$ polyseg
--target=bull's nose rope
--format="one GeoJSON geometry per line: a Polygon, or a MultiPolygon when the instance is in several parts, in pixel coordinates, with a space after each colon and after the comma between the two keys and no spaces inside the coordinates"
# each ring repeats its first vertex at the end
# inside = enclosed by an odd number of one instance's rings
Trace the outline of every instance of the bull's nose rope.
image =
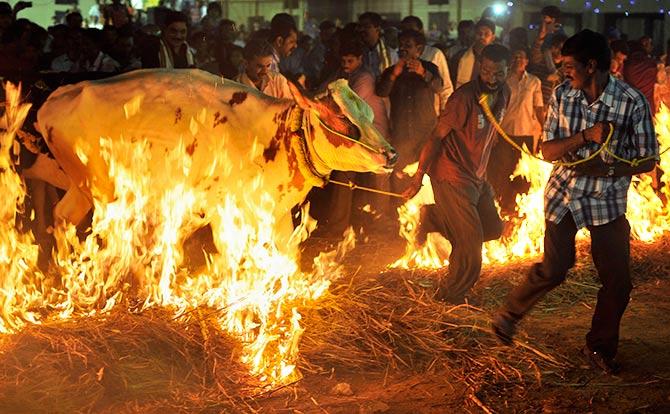
{"type": "MultiPolygon", "coordinates": [[[[304,129],[304,134],[300,140],[305,162],[309,170],[316,179],[324,184],[331,183],[349,188],[352,190],[360,190],[394,197],[403,198],[403,195],[396,193],[358,185],[350,181],[346,183],[337,180],[333,180],[319,173],[310,156],[310,149],[307,142],[311,140],[312,131],[310,122],[307,118],[307,113],[301,111],[302,119],[301,125],[295,122],[296,116],[292,117],[291,128],[295,131],[301,127],[304,129]]],[[[336,132],[331,130],[317,115],[320,124],[333,133],[353,141],[367,148],[371,149],[370,147],[336,132]]],[[[323,161],[319,159],[320,162],[325,165],[323,161]]],[[[314,154],[318,159],[318,154],[314,154]]]]}
{"type": "Polygon", "coordinates": [[[351,181],[345,182],[335,180],[331,180],[328,182],[349,188],[352,190],[360,189],[361,190],[379,194],[391,196],[400,198],[404,198],[402,194],[395,193],[372,188],[363,186],[359,186],[351,181]]]}
{"type": "Polygon", "coordinates": [[[551,162],[538,157],[526,149],[520,146],[510,138],[502,128],[492,112],[488,103],[488,95],[483,93],[480,97],[479,102],[486,117],[503,139],[517,150],[539,160],[558,166],[571,167],[591,160],[603,152],[607,153],[616,160],[630,165],[635,167],[642,163],[653,159],[657,159],[669,149],[667,148],[659,154],[646,157],[629,160],[620,157],[608,148],[614,132],[614,127],[612,123],[608,123],[609,131],[606,139],[599,149],[585,158],[572,162],[563,162],[557,161],[551,162]]]}

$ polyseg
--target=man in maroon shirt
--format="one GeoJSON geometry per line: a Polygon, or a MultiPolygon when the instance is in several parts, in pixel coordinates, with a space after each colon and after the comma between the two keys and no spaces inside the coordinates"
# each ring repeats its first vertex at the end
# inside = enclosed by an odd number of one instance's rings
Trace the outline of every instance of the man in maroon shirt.
{"type": "Polygon", "coordinates": [[[476,79],[465,84],[452,94],[430,138],[421,151],[418,170],[404,194],[409,199],[420,190],[423,174],[428,173],[431,178],[435,199],[435,205],[425,206],[422,214],[419,233],[424,237],[427,232],[439,232],[451,242],[452,248],[448,276],[440,281],[437,299],[454,304],[464,303],[466,294],[479,278],[481,267],[483,242],[499,238],[502,231],[502,222],[495,207],[493,190],[486,180],[486,173],[489,157],[496,138],[496,132],[484,113],[479,101],[482,96],[486,96],[488,105],[498,121],[502,120],[510,95],[506,80],[510,54],[505,46],[493,44],[483,48],[480,73],[476,79]]]}

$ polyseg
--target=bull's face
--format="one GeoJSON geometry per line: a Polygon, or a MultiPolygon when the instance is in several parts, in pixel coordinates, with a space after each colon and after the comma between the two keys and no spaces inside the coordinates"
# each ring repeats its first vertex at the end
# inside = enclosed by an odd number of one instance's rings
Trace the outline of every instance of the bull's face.
{"type": "Polygon", "coordinates": [[[369,105],[350,89],[346,80],[340,79],[329,84],[327,91],[321,98],[311,99],[300,92],[295,86],[291,85],[292,92],[296,101],[301,108],[309,112],[309,118],[311,127],[306,130],[306,136],[317,157],[332,170],[365,172],[370,171],[378,173],[387,172],[392,168],[398,155],[373,124],[373,113],[369,105]]]}

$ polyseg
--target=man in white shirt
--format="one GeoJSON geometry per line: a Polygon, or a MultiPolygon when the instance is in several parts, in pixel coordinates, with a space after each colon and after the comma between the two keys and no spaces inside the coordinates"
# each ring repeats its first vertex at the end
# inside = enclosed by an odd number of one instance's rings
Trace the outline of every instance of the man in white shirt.
{"type": "Polygon", "coordinates": [[[294,99],[288,86],[288,80],[281,74],[271,69],[273,58],[273,48],[268,42],[261,39],[254,39],[245,46],[243,53],[245,63],[243,72],[235,78],[235,81],[254,88],[269,96],[281,99],[294,99]]]}
{"type": "MultiPolygon", "coordinates": [[[[522,47],[512,51],[512,56],[509,74],[506,82],[511,91],[510,99],[507,109],[508,116],[504,118],[501,125],[504,131],[519,145],[525,144],[528,149],[532,151],[537,147],[543,124],[543,103],[541,83],[540,79],[526,71],[529,62],[528,51],[522,47]]],[[[521,154],[507,142],[500,138],[492,151],[487,171],[488,179],[498,196],[499,203],[504,214],[510,215],[514,213],[516,194],[527,191],[529,187],[528,183],[520,177],[510,180],[518,162],[521,154]]]]}
{"type": "Polygon", "coordinates": [[[494,42],[496,38],[495,32],[496,28],[495,24],[491,20],[481,19],[475,24],[475,42],[471,47],[461,52],[454,57],[455,71],[455,87],[456,89],[465,84],[478,77],[481,64],[480,54],[483,49],[494,42]]]}
{"type": "MultiPolygon", "coordinates": [[[[426,44],[420,59],[431,62],[437,66],[440,76],[443,81],[442,89],[436,96],[435,106],[436,114],[439,114],[445,107],[448,99],[454,90],[450,77],[449,70],[446,59],[443,52],[439,49],[433,46],[426,44]]],[[[424,33],[422,20],[415,16],[407,16],[402,20],[401,25],[403,30],[409,29],[418,31],[424,33]]]]}

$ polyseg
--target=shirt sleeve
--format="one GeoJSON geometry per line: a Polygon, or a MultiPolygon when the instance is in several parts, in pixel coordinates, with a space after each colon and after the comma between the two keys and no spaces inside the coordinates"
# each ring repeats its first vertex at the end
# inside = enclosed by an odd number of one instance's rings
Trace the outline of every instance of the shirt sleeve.
{"type": "Polygon", "coordinates": [[[637,105],[632,115],[633,137],[633,142],[637,145],[639,157],[643,157],[658,156],[659,152],[659,145],[656,136],[649,106],[645,98],[642,102],[637,105]]]}
{"type": "Polygon", "coordinates": [[[465,98],[464,90],[460,90],[452,94],[446,105],[445,110],[441,112],[434,132],[441,138],[444,138],[453,130],[465,129],[467,122],[467,114],[470,114],[471,110],[470,106],[465,98]]]}
{"type": "Polygon", "coordinates": [[[548,111],[543,128],[541,139],[542,142],[552,141],[558,137],[558,128],[559,112],[558,95],[560,88],[557,88],[551,95],[549,107],[548,111]]]}

